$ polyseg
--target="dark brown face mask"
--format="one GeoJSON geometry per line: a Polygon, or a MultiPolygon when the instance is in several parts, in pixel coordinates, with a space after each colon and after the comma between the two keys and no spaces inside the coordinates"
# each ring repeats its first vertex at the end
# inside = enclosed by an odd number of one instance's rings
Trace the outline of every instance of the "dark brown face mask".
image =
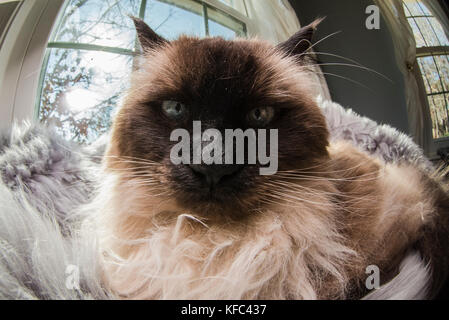
{"type": "Polygon", "coordinates": [[[224,137],[226,129],[278,130],[278,170],[308,166],[327,157],[328,133],[324,118],[307,89],[309,80],[305,71],[309,62],[308,55],[303,54],[310,49],[313,32],[318,22],[305,27],[287,41],[275,47],[260,41],[239,39],[232,41],[216,38],[201,39],[189,37],[183,37],[170,42],[159,36],[141,20],[134,18],[143,53],[140,68],[136,73],[130,92],[114,123],[112,145],[113,155],[117,157],[129,157],[151,161],[154,172],[164,172],[164,181],[184,205],[214,204],[220,207],[239,205],[244,201],[257,198],[260,194],[259,183],[270,176],[260,176],[260,164],[206,165],[173,164],[170,160],[170,152],[176,142],[169,140],[174,129],[184,129],[193,136],[193,121],[201,121],[202,130],[217,129],[224,137]]]}

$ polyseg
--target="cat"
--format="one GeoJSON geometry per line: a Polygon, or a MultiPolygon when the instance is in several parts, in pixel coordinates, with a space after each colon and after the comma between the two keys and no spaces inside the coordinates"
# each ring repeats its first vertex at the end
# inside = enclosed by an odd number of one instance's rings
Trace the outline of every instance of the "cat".
{"type": "Polygon", "coordinates": [[[445,283],[447,275],[449,240],[449,199],[443,184],[420,169],[408,164],[388,164],[343,141],[329,142],[329,134],[325,119],[312,94],[310,76],[312,37],[320,21],[305,26],[288,40],[276,46],[264,41],[249,39],[224,40],[218,37],[200,38],[184,36],[172,41],[162,38],[140,19],[133,18],[143,52],[140,66],[133,74],[129,91],[115,117],[107,151],[103,161],[104,178],[93,205],[93,224],[98,235],[105,283],[119,297],[126,299],[359,299],[368,293],[365,283],[367,266],[374,265],[380,268],[381,284],[396,276],[399,264],[409,250],[418,250],[426,263],[431,263],[433,280],[427,297],[436,297],[445,283]],[[203,126],[222,132],[226,129],[278,129],[278,171],[273,175],[259,175],[260,165],[173,165],[169,153],[175,142],[170,140],[171,131],[181,128],[192,132],[192,121],[201,121],[203,126]]]}

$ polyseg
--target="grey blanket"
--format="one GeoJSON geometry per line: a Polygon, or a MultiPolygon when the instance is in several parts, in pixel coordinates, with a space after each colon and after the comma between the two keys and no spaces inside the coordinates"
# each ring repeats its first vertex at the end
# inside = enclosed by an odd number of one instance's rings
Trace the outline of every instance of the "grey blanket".
{"type": "MultiPolygon", "coordinates": [[[[92,236],[78,234],[80,221],[74,213],[77,207],[88,202],[92,196],[99,173],[99,165],[107,140],[107,136],[90,146],[81,146],[65,141],[54,130],[37,125],[29,125],[23,124],[0,136],[0,299],[102,299],[115,298],[102,285],[99,267],[96,260],[96,243],[92,236]]],[[[350,141],[359,148],[381,158],[387,162],[408,162],[427,170],[432,170],[432,164],[424,157],[420,148],[407,136],[386,125],[381,125],[330,102],[319,102],[327,118],[332,139],[344,139],[350,141]]],[[[403,292],[399,294],[379,297],[417,298],[416,292],[403,292]]]]}

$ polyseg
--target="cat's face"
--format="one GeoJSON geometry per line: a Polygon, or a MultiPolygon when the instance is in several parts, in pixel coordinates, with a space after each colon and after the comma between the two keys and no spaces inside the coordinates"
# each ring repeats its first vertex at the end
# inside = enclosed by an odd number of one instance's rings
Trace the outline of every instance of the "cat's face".
{"type": "Polygon", "coordinates": [[[172,148],[178,143],[169,139],[175,129],[185,129],[193,136],[193,121],[201,121],[202,130],[213,128],[224,134],[226,129],[278,129],[278,172],[311,166],[327,157],[328,133],[324,118],[310,95],[310,82],[305,66],[307,60],[301,56],[310,46],[309,38],[315,25],[307,26],[291,39],[277,47],[256,40],[243,40],[227,41],[220,38],[201,39],[186,37],[170,42],[159,37],[140,20],[135,20],[141,44],[145,52],[142,58],[140,69],[134,74],[130,91],[114,122],[112,138],[107,157],[107,167],[121,173],[126,172],[130,179],[139,179],[148,185],[148,192],[163,188],[183,206],[187,208],[206,206],[217,208],[242,207],[257,203],[269,189],[269,181],[277,176],[260,176],[260,165],[200,165],[174,164],[170,157],[172,148]]]}

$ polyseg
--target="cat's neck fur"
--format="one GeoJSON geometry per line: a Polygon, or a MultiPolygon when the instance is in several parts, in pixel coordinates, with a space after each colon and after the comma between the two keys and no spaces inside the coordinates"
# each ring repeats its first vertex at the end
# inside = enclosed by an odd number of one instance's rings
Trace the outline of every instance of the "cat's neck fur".
{"type": "Polygon", "coordinates": [[[366,267],[373,264],[380,267],[386,280],[405,249],[415,241],[419,230],[432,214],[432,200],[421,181],[422,175],[414,168],[385,165],[345,143],[329,147],[331,168],[319,178],[294,182],[305,192],[286,193],[284,198],[259,208],[249,208],[247,217],[240,219],[215,218],[212,212],[187,212],[167,196],[155,190],[150,196],[146,187],[114,171],[106,171],[106,180],[94,204],[95,220],[102,250],[106,282],[120,297],[154,299],[287,299],[348,298],[362,294],[366,267]]]}

